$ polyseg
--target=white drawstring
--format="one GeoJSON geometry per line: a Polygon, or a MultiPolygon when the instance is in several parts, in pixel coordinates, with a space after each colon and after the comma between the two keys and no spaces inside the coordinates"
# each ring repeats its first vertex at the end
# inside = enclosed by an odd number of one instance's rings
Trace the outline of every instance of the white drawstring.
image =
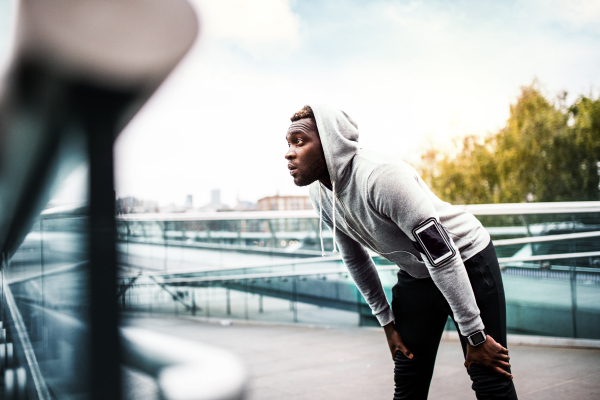
{"type": "Polygon", "coordinates": [[[335,205],[336,203],[336,199],[335,182],[332,182],[333,194],[333,253],[336,254],[339,252],[336,249],[336,209],[335,205]]]}
{"type": "MultiPolygon", "coordinates": [[[[320,239],[322,254],[323,257],[325,257],[322,229],[323,217],[322,196],[322,192],[321,185],[319,182],[319,207],[320,211],[319,230],[320,239]]],[[[337,254],[338,252],[336,248],[336,212],[335,205],[336,201],[335,190],[335,184],[336,183],[332,182],[333,190],[333,253],[337,254]]]]}
{"type": "Polygon", "coordinates": [[[319,229],[321,248],[322,252],[322,256],[325,257],[325,256],[322,231],[322,223],[323,219],[322,215],[323,213],[322,200],[321,189],[321,185],[319,182],[319,204],[320,214],[319,229]]]}

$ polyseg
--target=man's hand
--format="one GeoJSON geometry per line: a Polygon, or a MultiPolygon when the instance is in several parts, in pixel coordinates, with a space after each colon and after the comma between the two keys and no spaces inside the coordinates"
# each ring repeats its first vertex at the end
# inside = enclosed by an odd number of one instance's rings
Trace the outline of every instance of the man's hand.
{"type": "Polygon", "coordinates": [[[508,354],[508,350],[495,341],[491,336],[488,335],[485,341],[477,346],[473,346],[467,343],[467,353],[464,365],[469,370],[472,363],[479,364],[495,371],[509,379],[513,379],[513,377],[507,370],[511,367],[509,363],[510,358],[508,354]]]}
{"type": "Polygon", "coordinates": [[[392,357],[394,360],[397,351],[401,351],[407,358],[412,359],[413,355],[410,351],[404,344],[401,338],[399,333],[395,330],[393,321],[383,327],[387,338],[388,345],[390,349],[392,357]]]}

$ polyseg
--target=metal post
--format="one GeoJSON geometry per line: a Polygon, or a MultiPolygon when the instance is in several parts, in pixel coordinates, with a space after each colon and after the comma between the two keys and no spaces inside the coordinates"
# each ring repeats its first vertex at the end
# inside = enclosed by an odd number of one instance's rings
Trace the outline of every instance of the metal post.
{"type": "Polygon", "coordinates": [[[117,291],[116,234],[113,147],[119,117],[134,98],[129,94],[111,90],[102,89],[89,85],[73,86],[72,108],[79,117],[86,140],[89,166],[89,273],[91,356],[92,366],[90,375],[92,388],[91,393],[91,400],[121,399],[120,358],[120,343],[118,331],[118,310],[116,298],[117,291]]]}
{"type": "Polygon", "coordinates": [[[245,316],[246,321],[247,320],[249,319],[248,314],[248,295],[249,287],[248,280],[246,280],[246,285],[245,283],[246,289],[244,297],[245,316]]]}
{"type": "Polygon", "coordinates": [[[5,298],[4,297],[4,278],[6,270],[8,266],[8,260],[5,252],[1,254],[2,260],[2,267],[0,273],[1,274],[0,279],[1,280],[0,285],[0,289],[1,293],[0,298],[0,320],[4,320],[5,316],[4,311],[5,298]]]}
{"type": "MultiPolygon", "coordinates": [[[[573,335],[574,339],[578,337],[577,326],[577,284],[576,280],[577,276],[576,265],[576,260],[572,258],[570,264],[570,287],[571,293],[572,313],[573,335]]],[[[571,253],[576,253],[576,241],[571,239],[571,253]]],[[[575,219],[573,214],[572,219],[572,230],[575,234],[575,219]]]]}
{"type": "Polygon", "coordinates": [[[259,295],[259,313],[263,313],[263,295],[261,295],[263,294],[259,295]]]}
{"type": "Polygon", "coordinates": [[[206,286],[206,317],[208,318],[210,317],[209,302],[209,297],[210,293],[209,292],[210,286],[206,286]]]}
{"type": "Polygon", "coordinates": [[[195,316],[196,314],[196,308],[195,293],[195,289],[193,289],[191,290],[192,296],[191,294],[192,310],[192,315],[195,316]]]}
{"type": "Polygon", "coordinates": [[[168,250],[167,235],[167,229],[168,223],[169,222],[165,221],[163,223],[163,236],[165,253],[164,254],[164,270],[167,271],[168,250]]]}
{"type": "MultiPolygon", "coordinates": [[[[292,281],[292,286],[293,294],[292,292],[293,298],[293,320],[295,323],[298,322],[297,307],[297,291],[296,282],[298,277],[294,276],[291,277],[292,281]]],[[[295,266],[296,265],[292,264],[292,271],[295,271],[295,266]]]]}
{"type": "Polygon", "coordinates": [[[228,287],[226,290],[226,311],[227,315],[231,315],[230,297],[230,290],[228,287]]]}

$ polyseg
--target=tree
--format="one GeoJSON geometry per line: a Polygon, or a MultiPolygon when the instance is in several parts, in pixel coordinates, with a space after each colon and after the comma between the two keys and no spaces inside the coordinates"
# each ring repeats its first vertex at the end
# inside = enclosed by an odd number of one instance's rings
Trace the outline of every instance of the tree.
{"type": "Polygon", "coordinates": [[[510,116],[504,128],[498,132],[480,139],[475,136],[463,137],[461,149],[457,154],[451,155],[431,146],[421,156],[421,171],[423,178],[437,195],[447,201],[464,204],[521,202],[528,201],[578,201],[599,199],[598,172],[600,157],[600,98],[594,99],[582,96],[569,107],[565,107],[566,92],[561,95],[556,103],[549,102],[541,92],[535,80],[532,85],[522,88],[516,103],[510,106],[510,116]]]}

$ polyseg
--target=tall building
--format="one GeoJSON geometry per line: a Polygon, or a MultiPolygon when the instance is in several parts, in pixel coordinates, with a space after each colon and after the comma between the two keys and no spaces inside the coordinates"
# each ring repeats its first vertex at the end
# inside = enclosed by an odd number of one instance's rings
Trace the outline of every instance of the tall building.
{"type": "Polygon", "coordinates": [[[221,202],[221,193],[220,189],[213,189],[210,193],[211,202],[198,209],[198,211],[204,212],[227,211],[231,211],[231,209],[228,205],[221,202]]]}
{"type": "Polygon", "coordinates": [[[278,196],[265,197],[258,200],[257,209],[259,211],[272,211],[295,210],[308,210],[313,209],[309,196],[278,196]]]}
{"type": "Polygon", "coordinates": [[[191,195],[187,195],[186,198],[185,204],[185,208],[188,209],[188,210],[193,208],[193,196],[191,195]]]}
{"type": "Polygon", "coordinates": [[[220,193],[220,189],[215,189],[211,190],[211,204],[216,205],[220,205],[221,203],[220,193]]]}

